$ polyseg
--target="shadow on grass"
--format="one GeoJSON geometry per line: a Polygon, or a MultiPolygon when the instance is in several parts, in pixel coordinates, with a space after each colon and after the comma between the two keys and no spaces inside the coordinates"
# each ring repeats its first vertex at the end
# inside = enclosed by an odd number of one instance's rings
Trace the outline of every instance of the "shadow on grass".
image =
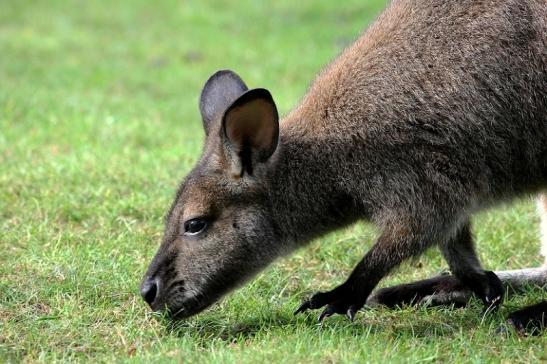
{"type": "Polygon", "coordinates": [[[381,306],[362,309],[353,323],[344,316],[338,315],[326,318],[322,324],[317,321],[320,310],[306,312],[296,316],[284,310],[256,311],[256,307],[251,309],[245,314],[214,309],[206,313],[182,321],[172,321],[165,316],[155,316],[161,321],[166,336],[183,337],[192,336],[205,346],[212,340],[219,340],[230,344],[250,340],[257,336],[277,335],[280,331],[288,335],[309,335],[372,336],[395,338],[410,337],[416,339],[426,341],[438,338],[449,338],[459,335],[463,332],[473,332],[486,327],[492,336],[500,339],[518,335],[507,322],[508,314],[525,306],[524,297],[534,300],[542,295],[543,290],[531,289],[514,291],[508,290],[506,300],[500,309],[485,315],[482,303],[474,297],[463,306],[451,305],[426,306],[414,304],[408,304],[392,308],[381,306]]]}
{"type": "MultiPolygon", "coordinates": [[[[351,322],[342,316],[335,316],[327,318],[323,323],[318,323],[316,313],[307,313],[296,317],[286,313],[273,312],[269,315],[249,316],[235,323],[229,322],[217,316],[200,318],[193,318],[187,321],[171,321],[164,317],[161,318],[166,330],[166,334],[180,337],[189,336],[198,337],[201,343],[206,346],[211,340],[220,340],[228,344],[246,341],[260,335],[282,331],[295,336],[305,333],[312,335],[368,336],[390,337],[394,338],[405,337],[411,337],[421,340],[428,340],[443,337],[452,337],[459,334],[463,330],[471,331],[483,325],[492,326],[492,332],[498,334],[497,328],[503,327],[505,321],[504,314],[496,313],[482,318],[480,308],[473,305],[464,308],[439,307],[429,308],[415,308],[407,307],[403,309],[376,308],[363,311],[355,321],[351,322]]],[[[508,334],[506,329],[503,333],[508,334]]]]}
{"type": "Polygon", "coordinates": [[[164,317],[161,318],[168,334],[181,337],[191,333],[192,336],[197,337],[204,341],[208,341],[214,339],[219,339],[228,343],[232,343],[253,338],[260,332],[267,332],[280,327],[290,326],[295,321],[283,315],[278,315],[266,317],[248,317],[236,323],[227,323],[225,320],[213,318],[199,318],[182,321],[172,321],[164,317]]]}

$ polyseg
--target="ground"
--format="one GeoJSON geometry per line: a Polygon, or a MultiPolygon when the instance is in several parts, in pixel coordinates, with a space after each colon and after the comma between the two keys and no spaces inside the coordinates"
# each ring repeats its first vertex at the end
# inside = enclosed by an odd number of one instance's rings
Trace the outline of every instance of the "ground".
{"type": "MultiPolygon", "coordinates": [[[[296,104],[317,72],[360,32],[381,11],[384,1],[279,0],[274,2],[244,1],[89,1],[63,0],[42,2],[20,1],[2,2],[0,20],[0,362],[51,362],[55,361],[247,363],[266,362],[536,362],[547,359],[547,337],[523,338],[511,333],[498,333],[509,311],[540,300],[546,294],[531,288],[526,295],[510,298],[498,313],[483,318],[478,301],[466,308],[427,308],[375,309],[360,313],[354,323],[335,316],[318,326],[315,313],[293,317],[292,312],[309,293],[339,285],[373,241],[376,231],[364,223],[324,236],[292,256],[279,261],[253,281],[207,311],[175,326],[149,312],[137,293],[140,280],[161,239],[163,219],[179,182],[198,158],[204,137],[196,101],[205,79],[218,68],[230,68],[238,71],[250,86],[270,88],[283,114],[296,104]]],[[[518,268],[539,265],[538,220],[530,198],[475,217],[474,229],[483,264],[490,269],[518,268]]],[[[446,268],[437,251],[433,249],[418,260],[406,263],[381,284],[398,283],[426,277],[446,268]]]]}

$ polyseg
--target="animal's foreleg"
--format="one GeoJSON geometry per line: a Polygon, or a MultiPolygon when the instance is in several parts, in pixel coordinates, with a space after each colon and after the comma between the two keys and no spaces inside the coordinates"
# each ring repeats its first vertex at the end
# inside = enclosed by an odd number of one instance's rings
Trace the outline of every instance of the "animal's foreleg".
{"type": "Polygon", "coordinates": [[[345,283],[328,292],[321,292],[314,295],[302,304],[295,313],[299,313],[311,309],[318,309],[326,306],[320,316],[319,320],[334,314],[346,314],[351,321],[359,309],[363,307],[369,295],[381,279],[393,268],[407,258],[421,253],[427,247],[428,237],[403,228],[404,233],[398,229],[386,229],[371,249],[354,269],[352,273],[345,283]]]}

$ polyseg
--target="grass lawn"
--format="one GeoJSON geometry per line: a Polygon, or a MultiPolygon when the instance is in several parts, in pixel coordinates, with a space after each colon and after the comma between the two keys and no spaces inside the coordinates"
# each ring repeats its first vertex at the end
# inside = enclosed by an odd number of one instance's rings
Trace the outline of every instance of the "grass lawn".
{"type": "MultiPolygon", "coordinates": [[[[0,19],[0,362],[50,362],[54,361],[244,363],[267,362],[479,362],[506,363],[547,361],[547,336],[530,338],[495,333],[509,311],[538,300],[546,294],[532,288],[527,295],[511,298],[498,313],[483,318],[478,302],[465,309],[402,308],[397,310],[375,309],[360,313],[354,323],[335,316],[318,326],[315,314],[295,317],[291,314],[307,294],[339,285],[374,240],[375,232],[369,225],[359,224],[323,237],[290,257],[277,262],[256,279],[204,313],[174,326],[150,313],[138,293],[139,282],[162,237],[163,219],[179,182],[197,160],[204,137],[196,102],[203,82],[218,68],[237,70],[251,87],[269,87],[283,114],[296,104],[317,72],[346,45],[381,11],[385,1],[278,0],[274,2],[250,1],[92,1],[59,0],[43,1],[1,1],[0,19]]],[[[484,265],[492,269],[538,266],[538,220],[531,200],[525,200],[476,217],[474,227],[484,265]]],[[[430,276],[446,266],[435,249],[416,261],[408,262],[381,284],[398,283],[430,276]]]]}

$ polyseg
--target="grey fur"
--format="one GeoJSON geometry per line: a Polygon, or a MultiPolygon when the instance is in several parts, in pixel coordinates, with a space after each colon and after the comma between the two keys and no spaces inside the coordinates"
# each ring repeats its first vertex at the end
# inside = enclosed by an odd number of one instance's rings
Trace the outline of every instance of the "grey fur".
{"type": "MultiPolygon", "coordinates": [[[[167,219],[164,240],[147,273],[142,291],[147,291],[151,281],[159,282],[150,306],[157,311],[167,307],[178,318],[198,313],[282,254],[286,254],[324,233],[360,220],[372,221],[381,231],[380,237],[346,281],[334,290],[314,295],[299,311],[327,306],[321,317],[339,313],[353,317],[383,276],[407,258],[421,254],[428,247],[439,244],[455,274],[489,305],[499,303],[504,291],[496,275],[480,268],[467,227],[472,213],[523,195],[534,194],[547,187],[547,6],[544,0],[394,0],[375,23],[318,76],[299,105],[280,122],[278,147],[268,160],[252,158],[253,151],[242,142],[239,162],[228,153],[222,114],[207,127],[207,137],[202,157],[180,187],[167,219]],[[185,236],[181,228],[186,220],[200,216],[206,217],[211,224],[200,236],[185,236]],[[243,165],[252,163],[250,171],[243,165]]],[[[258,123],[263,121],[262,108],[252,109],[258,123]]]]}

